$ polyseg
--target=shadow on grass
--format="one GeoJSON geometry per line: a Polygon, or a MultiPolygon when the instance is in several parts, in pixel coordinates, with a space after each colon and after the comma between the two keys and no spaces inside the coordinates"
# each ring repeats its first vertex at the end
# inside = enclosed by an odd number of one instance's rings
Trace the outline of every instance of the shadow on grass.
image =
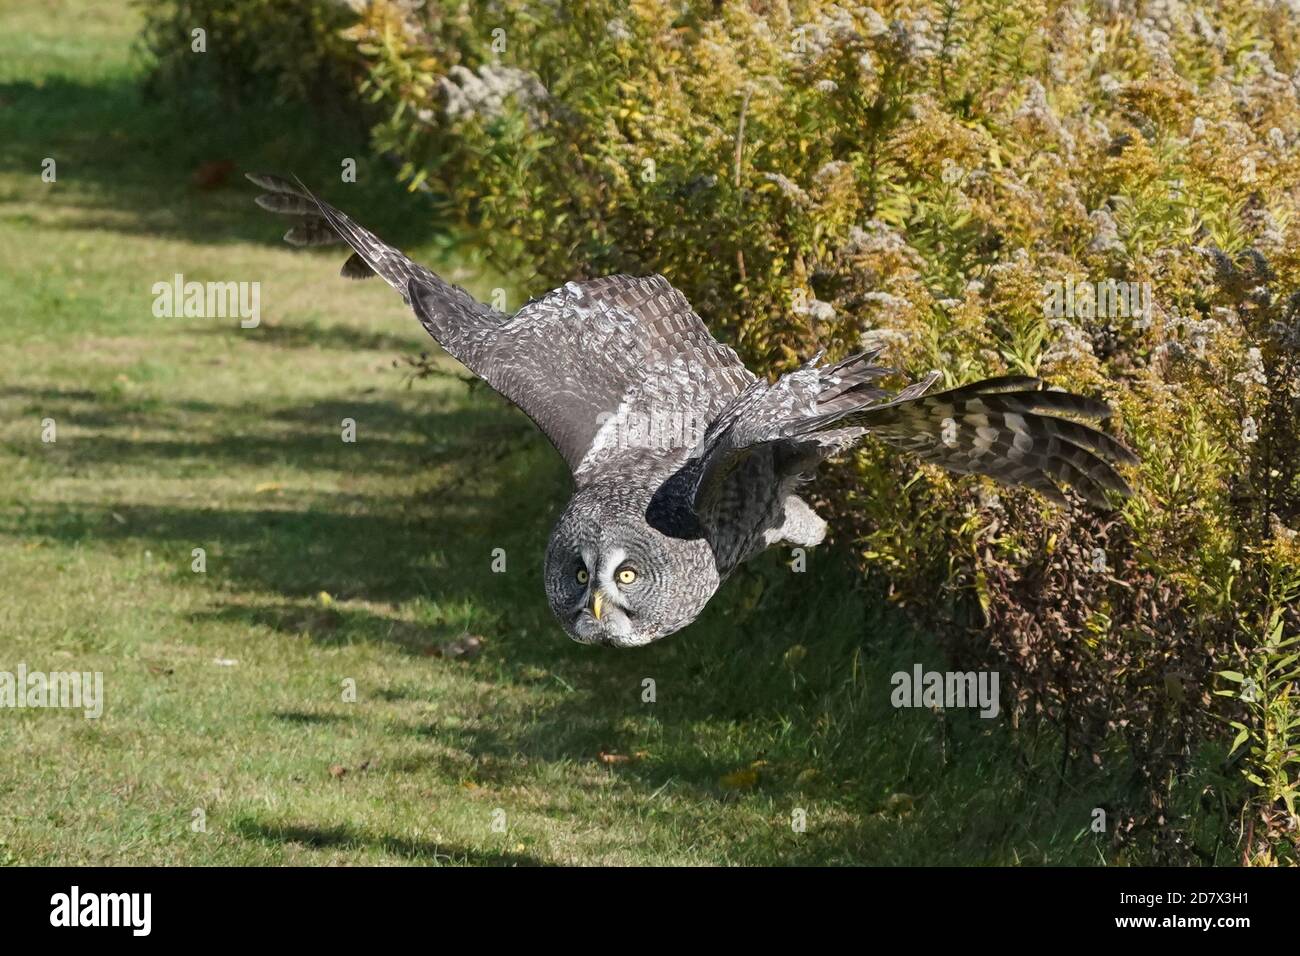
{"type": "Polygon", "coordinates": [[[542,866],[545,862],[530,855],[507,851],[489,852],[448,844],[369,833],[349,827],[324,827],[302,824],[268,824],[241,818],[235,825],[235,830],[246,838],[274,845],[294,844],[314,849],[375,850],[416,862],[478,866],[542,866]]]}
{"type": "MultiPolygon", "coordinates": [[[[203,463],[222,470],[283,465],[301,471],[362,471],[372,474],[412,474],[440,463],[459,462],[471,468],[482,458],[545,446],[545,441],[524,417],[497,397],[472,403],[453,398],[453,411],[417,411],[397,400],[360,397],[319,400],[298,405],[264,408],[259,415],[250,409],[197,401],[171,402],[156,398],[136,398],[112,391],[7,388],[0,389],[0,404],[13,403],[13,417],[54,418],[61,426],[94,431],[36,448],[15,449],[71,471],[106,466],[152,469],[159,464],[203,463]],[[356,442],[342,442],[343,419],[351,419],[356,425],[356,442]],[[122,433],[128,429],[146,429],[167,437],[144,437],[122,433]]],[[[167,522],[157,516],[153,522],[165,534],[167,522]]]]}
{"type": "Polygon", "coordinates": [[[0,170],[30,175],[31,196],[58,213],[63,228],[99,229],[212,243],[259,241],[279,244],[286,225],[253,205],[257,190],[242,177],[245,171],[294,173],[335,201],[360,212],[359,219],[398,247],[434,241],[447,248],[453,242],[446,228],[435,224],[434,206],[420,194],[412,194],[395,181],[394,170],[382,159],[369,155],[364,129],[275,103],[260,103],[240,110],[216,109],[197,101],[189,106],[164,104],[143,95],[135,76],[120,75],[89,83],[58,76],[0,84],[6,131],[0,142],[0,170]],[[197,183],[201,167],[229,163],[229,173],[205,187],[197,183]],[[52,186],[40,180],[43,158],[57,158],[58,182],[52,186]],[[357,182],[340,185],[340,163],[346,157],[357,161],[357,182]]]}
{"type": "Polygon", "coordinates": [[[264,628],[283,634],[304,637],[321,646],[344,646],[360,642],[384,644],[412,656],[433,656],[442,642],[455,638],[466,630],[456,622],[445,623],[441,621],[417,622],[386,616],[355,608],[322,607],[298,604],[273,604],[259,603],[255,605],[226,604],[214,610],[194,615],[196,620],[212,620],[237,623],[247,628],[264,628]]]}
{"type": "Polygon", "coordinates": [[[274,711],[271,715],[274,719],[286,723],[304,726],[319,725],[334,725],[348,722],[348,718],[343,715],[328,713],[319,713],[303,711],[274,711]]]}
{"type": "MultiPolygon", "coordinates": [[[[411,354],[418,352],[409,339],[381,332],[374,332],[343,325],[325,325],[315,321],[308,321],[290,325],[265,322],[258,327],[256,333],[247,335],[244,340],[252,344],[284,349],[331,349],[351,352],[364,351],[377,351],[392,355],[411,354]]],[[[229,336],[228,330],[216,328],[203,333],[224,340],[229,336]]],[[[322,269],[322,282],[332,282],[333,278],[328,269],[322,269]]],[[[429,351],[434,351],[431,341],[420,344],[429,351]]]]}

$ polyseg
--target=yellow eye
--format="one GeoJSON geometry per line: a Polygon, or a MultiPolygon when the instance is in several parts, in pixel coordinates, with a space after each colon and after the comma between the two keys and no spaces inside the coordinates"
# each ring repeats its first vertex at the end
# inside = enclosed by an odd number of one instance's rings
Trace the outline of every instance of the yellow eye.
{"type": "Polygon", "coordinates": [[[586,569],[582,568],[579,568],[576,573],[576,581],[581,584],[586,584],[589,579],[589,575],[586,569]]]}
{"type": "Polygon", "coordinates": [[[630,584],[636,579],[637,575],[634,569],[628,568],[623,568],[618,572],[617,577],[618,582],[625,585],[630,584]]]}

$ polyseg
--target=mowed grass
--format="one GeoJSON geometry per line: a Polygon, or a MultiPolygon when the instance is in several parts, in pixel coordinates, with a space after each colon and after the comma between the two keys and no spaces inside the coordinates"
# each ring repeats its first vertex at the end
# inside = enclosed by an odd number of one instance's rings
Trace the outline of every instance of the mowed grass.
{"type": "Polygon", "coordinates": [[[191,185],[193,170],[208,160],[297,172],[351,212],[485,297],[497,282],[449,237],[429,234],[427,210],[356,144],[274,113],[173,114],[141,97],[131,43],[139,22],[126,3],[0,0],[0,581],[0,670],[102,671],[107,703],[98,721],[62,709],[0,711],[0,863],[355,864],[1098,863],[1104,854],[1087,825],[1107,793],[1058,783],[1053,752],[1017,754],[1001,721],[890,706],[890,674],[942,662],[931,643],[873,605],[840,554],[819,550],[798,575],[774,552],[729,584],[694,627],[646,650],[620,652],[573,645],[550,619],[539,579],[546,535],[568,492],[563,463],[518,411],[451,375],[409,385],[393,359],[432,347],[397,296],[383,285],[337,279],[342,254],[289,250],[238,174],[213,191],[191,185]],[[151,286],[178,273],[195,280],[261,282],[262,325],[242,330],[236,318],[154,318],[151,286]],[[438,657],[438,648],[467,634],[484,639],[474,660],[438,657]],[[338,183],[340,157],[360,159],[360,183],[338,183]],[[41,182],[43,158],[57,161],[57,183],[41,182]],[[206,549],[206,574],[192,571],[194,548],[206,549]],[[343,419],[356,421],[356,443],[341,441],[343,419]],[[44,420],[54,419],[57,441],[42,442],[44,420]],[[505,573],[492,572],[495,548],[505,551],[505,573]]]}

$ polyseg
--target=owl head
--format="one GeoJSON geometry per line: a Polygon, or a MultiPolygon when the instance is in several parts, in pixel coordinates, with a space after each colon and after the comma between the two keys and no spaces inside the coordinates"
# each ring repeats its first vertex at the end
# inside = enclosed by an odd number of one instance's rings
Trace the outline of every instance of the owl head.
{"type": "Polygon", "coordinates": [[[625,647],[643,646],[677,631],[694,620],[719,586],[720,579],[711,549],[703,539],[685,540],[664,535],[642,520],[646,504],[635,493],[625,493],[617,487],[601,486],[585,489],[575,494],[550,535],[545,562],[545,587],[551,609],[569,636],[581,643],[625,647]]]}

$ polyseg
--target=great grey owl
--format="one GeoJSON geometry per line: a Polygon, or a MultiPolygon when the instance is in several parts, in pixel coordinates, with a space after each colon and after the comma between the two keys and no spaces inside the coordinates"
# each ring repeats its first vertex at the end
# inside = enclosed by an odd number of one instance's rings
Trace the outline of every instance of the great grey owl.
{"type": "Polygon", "coordinates": [[[626,647],[645,645],[689,625],[736,566],[772,545],[813,546],[823,541],[827,525],[797,493],[799,485],[825,459],[870,435],[952,471],[988,475],[1008,484],[1028,486],[1059,502],[1064,500],[1055,482],[1065,482],[1094,504],[1105,506],[1105,491],[1130,492],[1111,463],[1134,463],[1134,454],[1110,436],[1064,416],[1101,421],[1111,414],[1103,403],[1065,392],[1042,390],[1038,378],[1005,375],[926,396],[938,373],[892,394],[877,383],[893,370],[872,364],[878,349],[824,365],[820,355],[771,384],[746,369],[733,349],[716,342],[683,296],[662,276],[639,278],[623,275],[567,284],[506,316],[416,264],[295,182],[260,173],[248,177],[267,192],[257,200],[265,209],[299,218],[284,238],[299,246],[344,241],[352,248],[341,275],[355,280],[378,274],[397,290],[443,349],[525,412],[556,447],[571,468],[575,489],[548,542],[544,575],[548,604],[567,633],[578,642],[626,647]]]}

